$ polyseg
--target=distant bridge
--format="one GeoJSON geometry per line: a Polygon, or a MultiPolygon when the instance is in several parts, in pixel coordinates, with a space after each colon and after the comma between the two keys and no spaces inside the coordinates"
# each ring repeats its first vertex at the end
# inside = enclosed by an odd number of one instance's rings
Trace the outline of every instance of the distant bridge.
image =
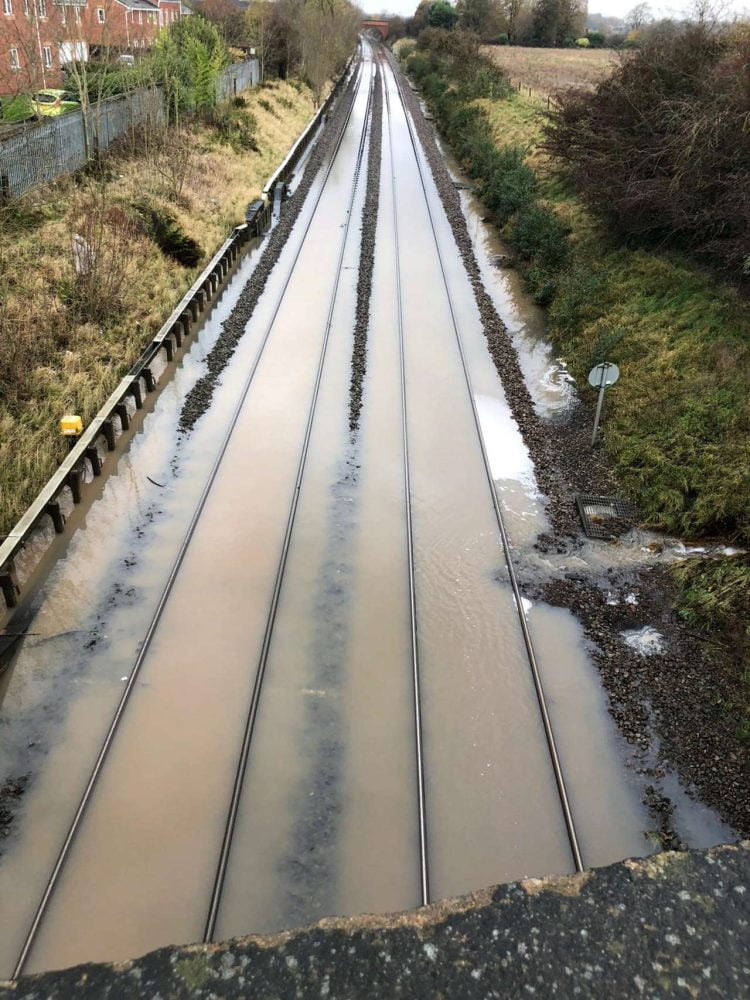
{"type": "Polygon", "coordinates": [[[361,25],[362,30],[367,30],[379,32],[383,40],[387,39],[389,32],[389,22],[386,20],[376,20],[369,19],[365,20],[362,20],[361,25]]]}

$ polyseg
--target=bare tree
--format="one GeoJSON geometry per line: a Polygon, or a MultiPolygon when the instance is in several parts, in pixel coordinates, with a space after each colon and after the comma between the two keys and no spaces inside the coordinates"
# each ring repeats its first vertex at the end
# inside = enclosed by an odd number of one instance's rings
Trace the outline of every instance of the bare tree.
{"type": "Polygon", "coordinates": [[[255,49],[255,53],[260,65],[260,78],[262,82],[265,78],[267,66],[279,43],[280,37],[280,24],[276,11],[276,4],[267,0],[257,0],[247,9],[246,16],[247,37],[250,45],[255,49]]]}
{"type": "Polygon", "coordinates": [[[498,0],[500,11],[506,22],[508,36],[511,41],[515,39],[516,35],[516,29],[519,17],[524,9],[527,5],[527,0],[498,0]]]}
{"type": "Polygon", "coordinates": [[[353,50],[356,43],[360,18],[359,12],[345,0],[308,0],[301,9],[298,26],[303,71],[311,85],[316,105],[320,103],[325,84],[345,63],[348,56],[353,50]]]}
{"type": "Polygon", "coordinates": [[[625,21],[627,25],[631,30],[636,31],[653,20],[653,15],[649,3],[645,2],[640,2],[633,7],[625,16],[625,21]]]}
{"type": "Polygon", "coordinates": [[[692,0],[688,12],[691,20],[708,29],[714,29],[720,21],[726,18],[731,8],[730,0],[692,0]]]}

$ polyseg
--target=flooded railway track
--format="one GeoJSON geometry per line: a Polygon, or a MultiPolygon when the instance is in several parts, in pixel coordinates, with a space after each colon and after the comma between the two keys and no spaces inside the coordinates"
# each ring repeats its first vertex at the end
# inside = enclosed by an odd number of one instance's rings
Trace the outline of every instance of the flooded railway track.
{"type": "MultiPolygon", "coordinates": [[[[62,845],[32,856],[18,900],[1,903],[17,939],[13,975],[91,960],[121,959],[164,944],[281,929],[329,914],[398,909],[527,874],[559,873],[639,851],[640,821],[608,748],[580,775],[564,764],[581,719],[561,718],[559,668],[569,668],[564,637],[555,655],[540,654],[528,623],[482,413],[499,407],[502,391],[483,344],[480,319],[395,72],[365,44],[349,112],[297,241],[280,263],[247,328],[256,339],[226,431],[213,452],[208,474],[97,754],[62,845]],[[359,431],[350,432],[347,420],[361,214],[365,209],[365,165],[374,114],[382,116],[382,151],[363,409],[359,431]],[[551,704],[544,687],[555,680],[551,704]]],[[[55,796],[46,788],[33,803],[37,819],[55,807],[55,796]]],[[[91,760],[81,748],[71,761],[91,760]]]]}
{"type": "MultiPolygon", "coordinates": [[[[330,160],[312,212],[267,324],[238,401],[185,535],[109,728],[31,924],[13,972],[13,979],[22,974],[32,953],[59,880],[101,776],[110,750],[169,600],[232,437],[290,283],[336,162],[354,106],[354,101],[330,160]]],[[[366,95],[351,191],[344,215],[343,232],[335,273],[303,443],[260,656],[228,811],[215,878],[207,908],[204,939],[211,941],[216,921],[241,790],[280,593],[318,398],[319,389],[342,271],[343,261],[352,215],[352,207],[358,188],[368,132],[374,75],[374,63],[369,68],[362,62],[358,68],[359,80],[356,86],[366,95]]]]}
{"type": "MultiPolygon", "coordinates": [[[[455,337],[475,427],[477,445],[480,450],[507,570],[535,690],[559,797],[562,815],[576,871],[583,871],[584,864],[559,754],[542,681],[513,562],[513,557],[502,509],[484,438],[456,311],[452,298],[432,212],[441,210],[439,203],[433,208],[425,181],[424,166],[420,160],[419,145],[401,90],[401,81],[393,74],[396,90],[407,127],[425,201],[451,324],[455,337]]],[[[401,358],[405,477],[405,489],[408,497],[411,491],[409,471],[403,324],[399,255],[398,216],[395,210],[396,174],[392,167],[391,174],[394,196],[394,226],[397,263],[397,284],[400,352],[401,358]]],[[[411,590],[412,618],[415,622],[415,603],[413,591],[413,557],[411,551],[411,508],[407,501],[408,534],[410,542],[409,566],[411,590]]],[[[416,699],[419,703],[419,689],[415,623],[414,630],[414,664],[416,699]]],[[[421,746],[421,716],[417,707],[417,725],[420,774],[423,770],[421,746]]],[[[385,92],[389,137],[391,133],[391,102],[387,86],[385,92]]],[[[420,778],[420,816],[425,813],[423,783],[420,778]]],[[[423,887],[427,885],[426,862],[423,862],[423,887]]],[[[387,58],[381,54],[381,63],[387,63],[387,58]]],[[[425,902],[429,898],[425,889],[425,902]]]]}

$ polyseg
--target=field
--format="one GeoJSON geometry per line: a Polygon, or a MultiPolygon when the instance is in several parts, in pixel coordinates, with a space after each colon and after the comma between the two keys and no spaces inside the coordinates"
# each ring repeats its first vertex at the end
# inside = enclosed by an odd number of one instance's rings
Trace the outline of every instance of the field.
{"type": "Polygon", "coordinates": [[[540,96],[552,95],[560,90],[574,87],[591,88],[608,73],[620,58],[618,53],[609,49],[557,49],[511,46],[484,46],[481,51],[506,71],[514,85],[520,84],[540,96]]]}

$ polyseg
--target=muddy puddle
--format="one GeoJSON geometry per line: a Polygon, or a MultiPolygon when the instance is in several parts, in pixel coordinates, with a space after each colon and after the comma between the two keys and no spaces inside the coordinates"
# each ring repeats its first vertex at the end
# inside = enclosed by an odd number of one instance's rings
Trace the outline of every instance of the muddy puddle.
{"type": "Polygon", "coordinates": [[[473,182],[461,170],[451,151],[436,132],[436,140],[458,189],[461,206],[482,280],[500,318],[511,336],[525,381],[539,416],[550,418],[564,414],[575,401],[575,381],[568,371],[564,360],[558,357],[547,336],[544,310],[533,302],[524,287],[522,277],[512,266],[512,252],[494,227],[485,223],[486,210],[473,193],[473,182]]]}

